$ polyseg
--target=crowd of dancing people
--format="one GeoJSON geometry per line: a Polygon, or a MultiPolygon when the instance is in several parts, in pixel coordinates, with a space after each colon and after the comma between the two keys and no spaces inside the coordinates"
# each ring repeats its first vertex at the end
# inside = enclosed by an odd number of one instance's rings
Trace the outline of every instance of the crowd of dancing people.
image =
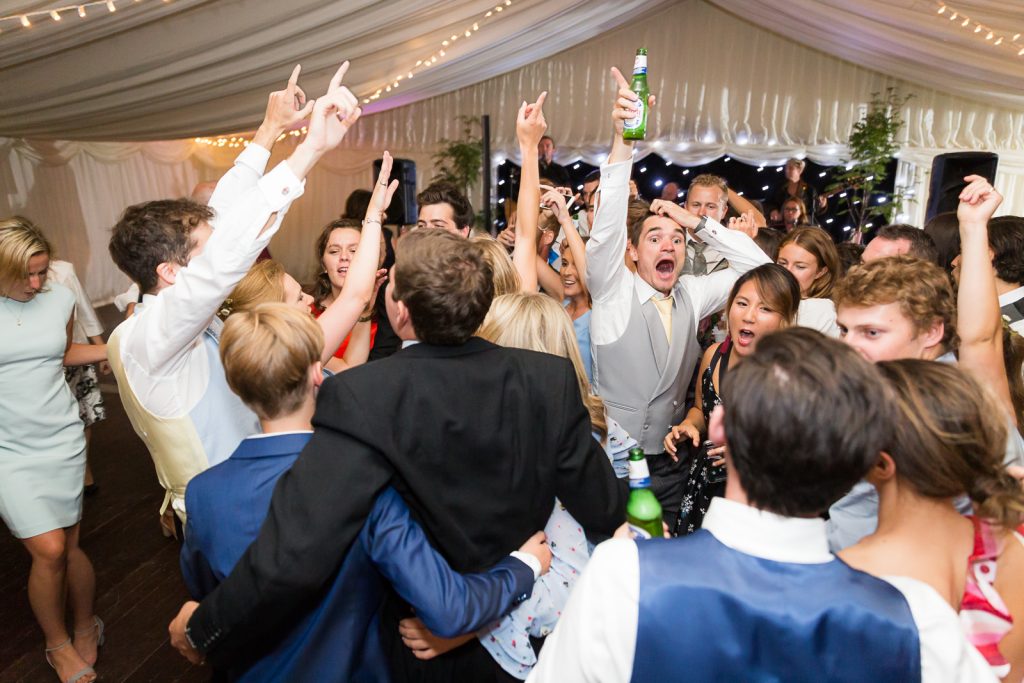
{"type": "Polygon", "coordinates": [[[44,638],[45,659],[65,683],[96,681],[106,625],[94,611],[95,573],[80,543],[83,496],[97,489],[85,464],[90,425],[104,417],[96,370],[113,373],[126,414],[150,454],[164,498],[153,524],[181,545],[182,576],[193,599],[168,617],[171,646],[222,681],[1024,681],[1024,340],[1024,217],[993,217],[1003,198],[986,177],[965,177],[958,209],[923,226],[887,225],[866,245],[838,245],[812,219],[827,203],[799,178],[803,163],[793,159],[766,209],[733,191],[724,177],[697,175],[679,203],[671,192],[647,204],[631,187],[634,147],[622,128],[643,106],[617,68],[611,118],[614,135],[607,161],[575,193],[552,157],[542,93],[518,109],[515,128],[523,164],[511,227],[496,236],[474,230],[473,207],[457,188],[440,182],[421,191],[417,226],[401,233],[384,228],[397,185],[387,151],[372,191],[358,193],[315,242],[318,276],[308,288],[265,252],[312,169],[360,119],[358,101],[343,83],[346,61],[320,98],[306,100],[296,68],[284,89],[271,93],[263,125],[207,198],[155,200],[127,207],[111,231],[109,255],[136,287],[124,320],[106,340],[70,264],[58,262],[43,229],[21,216],[0,220],[0,516],[32,557],[27,596],[44,638]],[[642,449],[663,515],[664,538],[638,539],[625,524],[630,450],[642,449]],[[309,132],[285,160],[266,171],[274,141],[304,122],[309,132]]]}

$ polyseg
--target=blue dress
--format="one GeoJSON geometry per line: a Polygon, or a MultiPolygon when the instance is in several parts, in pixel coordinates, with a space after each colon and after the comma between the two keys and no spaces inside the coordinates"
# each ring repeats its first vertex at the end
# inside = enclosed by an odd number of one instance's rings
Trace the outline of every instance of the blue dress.
{"type": "Polygon", "coordinates": [[[81,519],[85,461],[84,429],[75,400],[64,378],[63,361],[67,340],[66,326],[72,315],[75,301],[72,291],[52,281],[46,289],[24,303],[0,296],[0,515],[16,538],[30,538],[52,530],[72,526],[81,519]]]}

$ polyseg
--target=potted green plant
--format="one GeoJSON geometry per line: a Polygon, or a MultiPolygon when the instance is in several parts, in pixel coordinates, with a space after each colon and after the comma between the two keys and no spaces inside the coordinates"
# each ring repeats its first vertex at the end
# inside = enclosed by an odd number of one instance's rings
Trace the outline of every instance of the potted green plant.
{"type": "Polygon", "coordinates": [[[837,167],[832,183],[825,189],[827,194],[841,197],[843,209],[838,214],[849,216],[853,228],[851,241],[860,242],[872,215],[881,215],[888,223],[902,199],[902,192],[885,192],[880,189],[887,177],[887,167],[899,148],[897,136],[903,125],[902,108],[911,96],[902,96],[893,88],[888,88],[884,94],[874,93],[863,118],[854,124],[847,143],[849,158],[837,167]]]}
{"type": "Polygon", "coordinates": [[[435,174],[434,179],[450,182],[460,189],[466,196],[471,196],[471,189],[478,184],[481,178],[481,170],[483,151],[482,139],[478,133],[480,121],[478,117],[461,116],[456,119],[463,125],[463,136],[458,140],[441,139],[441,148],[433,156],[435,174]]]}

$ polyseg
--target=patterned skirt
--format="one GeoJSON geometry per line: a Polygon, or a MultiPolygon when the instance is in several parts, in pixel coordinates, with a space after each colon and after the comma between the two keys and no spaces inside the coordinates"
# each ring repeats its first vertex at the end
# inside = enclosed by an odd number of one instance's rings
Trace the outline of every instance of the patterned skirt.
{"type": "Polygon", "coordinates": [[[98,382],[98,377],[95,365],[85,365],[64,368],[65,378],[78,404],[80,417],[86,427],[105,419],[106,413],[98,382]]]}

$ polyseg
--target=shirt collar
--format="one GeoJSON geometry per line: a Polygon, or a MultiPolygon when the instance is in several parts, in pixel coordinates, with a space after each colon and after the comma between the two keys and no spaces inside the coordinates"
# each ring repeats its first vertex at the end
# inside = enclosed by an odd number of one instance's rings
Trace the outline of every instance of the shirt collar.
{"type": "Polygon", "coordinates": [[[1000,307],[1002,307],[1015,302],[1021,299],[1024,299],[1024,285],[998,296],[998,302],[1000,307]]]}
{"type": "Polygon", "coordinates": [[[401,344],[401,348],[404,349],[409,347],[420,343],[419,339],[406,339],[408,340],[403,340],[401,344]]]}
{"type": "Polygon", "coordinates": [[[832,561],[835,557],[829,552],[825,521],[819,518],[797,518],[781,516],[730,500],[716,497],[712,500],[703,522],[703,528],[711,533],[723,544],[739,552],[773,561],[801,564],[819,564],[832,561]]]}
{"type": "MultiPolygon", "coordinates": [[[[637,274],[633,273],[636,284],[634,290],[637,297],[637,301],[641,304],[645,303],[653,297],[661,298],[666,296],[654,288],[641,277],[637,274]]],[[[670,295],[674,301],[675,285],[673,291],[670,295]]],[[[678,278],[675,286],[678,286],[678,278]]]]}

